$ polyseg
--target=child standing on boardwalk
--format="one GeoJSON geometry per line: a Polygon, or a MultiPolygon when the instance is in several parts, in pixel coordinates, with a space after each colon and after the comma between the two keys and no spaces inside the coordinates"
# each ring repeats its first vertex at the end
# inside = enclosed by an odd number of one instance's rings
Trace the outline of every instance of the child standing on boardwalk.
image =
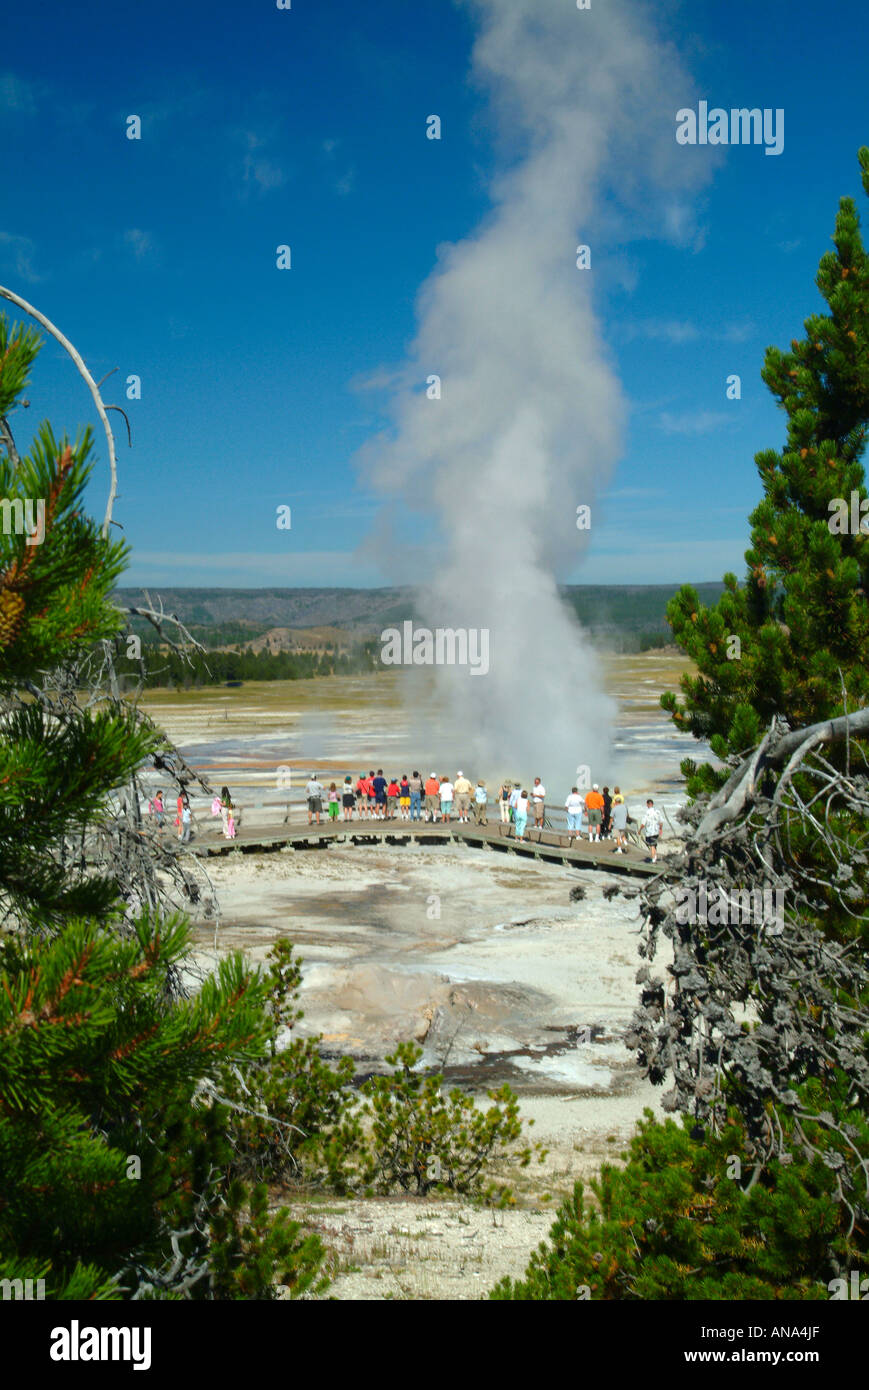
{"type": "Polygon", "coordinates": [[[229,821],[232,817],[233,804],[229,790],[227,786],[223,786],[221,790],[220,810],[223,834],[225,838],[233,838],[234,834],[234,829],[231,835],[229,828],[229,821]]]}
{"type": "Polygon", "coordinates": [[[332,782],[329,787],[328,804],[328,813],[330,822],[337,821],[339,813],[339,794],[337,788],[336,783],[332,782]]]}
{"type": "Polygon", "coordinates": [[[615,786],[613,795],[612,816],[612,825],[616,843],[614,853],[624,854],[627,848],[626,829],[628,816],[627,807],[619,788],[615,786]]]}
{"type": "Polygon", "coordinates": [[[527,790],[522,789],[516,798],[514,810],[514,819],[517,840],[523,840],[528,817],[529,801],[527,790]]]}

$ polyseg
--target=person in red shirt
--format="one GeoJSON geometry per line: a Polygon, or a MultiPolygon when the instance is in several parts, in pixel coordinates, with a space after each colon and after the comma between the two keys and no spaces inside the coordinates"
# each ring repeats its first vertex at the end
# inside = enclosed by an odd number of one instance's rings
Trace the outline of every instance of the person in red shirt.
{"type": "Polygon", "coordinates": [[[369,793],[374,791],[369,786],[369,782],[365,774],[361,773],[356,783],[357,805],[358,817],[361,819],[367,818],[369,814],[369,793]]]}
{"type": "Polygon", "coordinates": [[[593,784],[593,788],[586,796],[585,801],[588,817],[589,842],[600,841],[600,836],[604,804],[604,799],[600,792],[597,784],[593,784]]]}
{"type": "Polygon", "coordinates": [[[393,777],[389,782],[386,789],[387,801],[387,818],[394,819],[398,808],[399,788],[397,780],[393,777]]]}

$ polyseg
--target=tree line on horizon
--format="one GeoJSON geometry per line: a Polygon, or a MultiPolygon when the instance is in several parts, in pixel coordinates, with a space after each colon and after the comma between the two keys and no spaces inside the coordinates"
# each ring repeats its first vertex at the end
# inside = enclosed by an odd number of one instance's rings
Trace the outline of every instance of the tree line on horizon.
{"type": "MultiPolygon", "coordinates": [[[[156,643],[143,644],[144,684],[147,688],[161,687],[187,689],[235,681],[249,682],[305,679],[368,674],[381,669],[378,643],[373,640],[355,642],[348,650],[328,647],[321,651],[289,651],[208,649],[204,651],[167,649],[156,643]]],[[[118,661],[118,673],[136,681],[140,674],[139,662],[121,656],[118,661]]]]}

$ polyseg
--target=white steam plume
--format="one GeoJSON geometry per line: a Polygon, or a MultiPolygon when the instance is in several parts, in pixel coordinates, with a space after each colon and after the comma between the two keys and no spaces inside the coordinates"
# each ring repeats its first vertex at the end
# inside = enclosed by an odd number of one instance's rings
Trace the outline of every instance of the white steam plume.
{"type": "MultiPolygon", "coordinates": [[[[431,673],[449,709],[444,754],[489,776],[539,773],[558,786],[570,782],[579,763],[604,773],[613,710],[588,641],[558,596],[557,581],[575,567],[586,534],[576,527],[577,506],[592,503],[617,460],[626,405],[606,353],[591,301],[596,268],[618,254],[621,243],[649,235],[684,236],[692,220],[684,194],[703,174],[692,149],[675,145],[674,111],[694,93],[671,48],[656,38],[636,1],[606,0],[580,12],[563,0],[464,0],[480,25],[473,55],[474,76],[489,92],[498,117],[501,167],[492,187],[493,211],[473,236],[439,250],[438,264],[418,295],[418,333],[389,410],[394,428],[362,451],[373,486],[437,519],[441,540],[413,577],[422,587],[418,617],[426,626],[489,630],[490,672],[475,679],[466,668],[439,666],[431,673]],[[442,378],[442,400],[427,400],[424,381],[433,372],[442,378]],[[576,269],[576,246],[591,245],[592,270],[576,269]]],[[[421,725],[421,748],[433,744],[421,725]]]]}

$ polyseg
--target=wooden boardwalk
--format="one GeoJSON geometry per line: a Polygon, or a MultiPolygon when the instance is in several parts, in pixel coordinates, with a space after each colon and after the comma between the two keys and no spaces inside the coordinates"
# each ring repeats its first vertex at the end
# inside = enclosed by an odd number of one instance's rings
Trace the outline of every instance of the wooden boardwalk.
{"type": "Polygon", "coordinates": [[[382,843],[393,845],[462,842],[471,846],[571,867],[595,869],[623,875],[646,877],[657,875],[666,866],[647,863],[642,852],[631,846],[624,855],[615,855],[612,840],[593,845],[585,841],[569,840],[566,833],[548,830],[527,829],[524,841],[517,841],[511,827],[492,821],[485,827],[453,821],[447,824],[399,821],[343,821],[318,825],[281,825],[240,830],[234,839],[226,840],[220,832],[209,829],[186,847],[192,854],[207,857],[239,853],[262,853],[287,849],[301,851],[345,843],[359,844],[382,843]]]}

